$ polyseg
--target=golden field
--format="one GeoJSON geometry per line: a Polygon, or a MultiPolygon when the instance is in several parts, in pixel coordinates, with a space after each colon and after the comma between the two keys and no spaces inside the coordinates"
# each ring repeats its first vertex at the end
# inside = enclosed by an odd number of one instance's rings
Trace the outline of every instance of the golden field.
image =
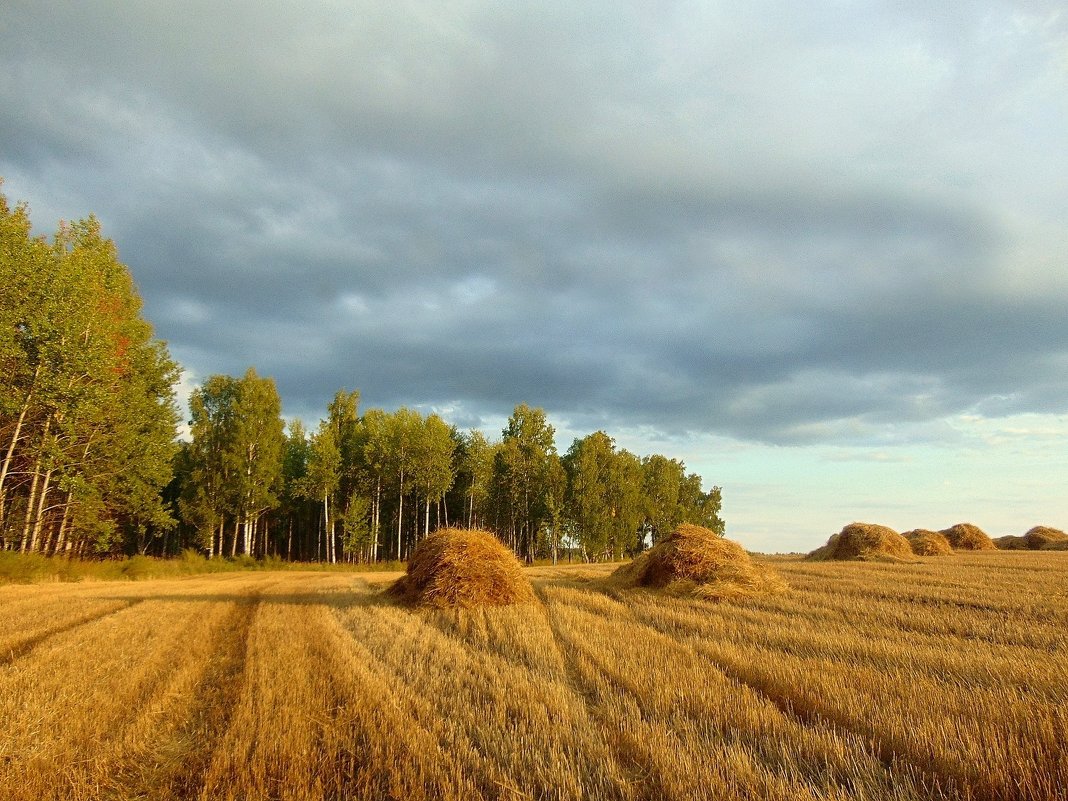
{"type": "Polygon", "coordinates": [[[491,610],[421,611],[399,606],[381,592],[394,574],[256,572],[132,582],[0,586],[0,799],[489,799],[991,799],[1044,801],[1068,796],[1068,552],[993,552],[931,558],[914,564],[810,563],[784,558],[766,561],[786,579],[788,593],[722,602],[611,590],[602,581],[611,565],[530,569],[537,603],[491,610]]]}

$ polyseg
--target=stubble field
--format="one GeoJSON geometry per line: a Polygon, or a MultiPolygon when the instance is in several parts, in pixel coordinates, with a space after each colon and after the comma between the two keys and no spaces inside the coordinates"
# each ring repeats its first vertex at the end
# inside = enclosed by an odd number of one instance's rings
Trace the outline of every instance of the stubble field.
{"type": "Polygon", "coordinates": [[[1068,553],[959,554],[906,565],[774,561],[792,590],[784,595],[718,603],[637,592],[618,594],[600,585],[606,567],[531,569],[538,604],[489,611],[417,612],[397,605],[380,593],[391,575],[243,573],[167,580],[0,587],[0,799],[380,799],[931,799],[1068,799],[1068,553]]]}

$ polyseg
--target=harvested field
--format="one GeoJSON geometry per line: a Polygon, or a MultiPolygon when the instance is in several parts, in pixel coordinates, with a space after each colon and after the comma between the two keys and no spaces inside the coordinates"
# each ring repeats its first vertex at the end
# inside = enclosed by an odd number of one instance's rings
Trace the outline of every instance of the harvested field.
{"type": "Polygon", "coordinates": [[[791,592],[721,600],[617,590],[606,580],[616,565],[527,569],[537,599],[529,604],[473,609],[410,608],[382,592],[399,574],[235,573],[170,580],[0,587],[0,795],[2,799],[483,799],[817,799],[1049,801],[1068,798],[1068,685],[1068,553],[1025,551],[957,554],[913,563],[814,562],[785,558],[755,560],[785,576],[791,592]]]}

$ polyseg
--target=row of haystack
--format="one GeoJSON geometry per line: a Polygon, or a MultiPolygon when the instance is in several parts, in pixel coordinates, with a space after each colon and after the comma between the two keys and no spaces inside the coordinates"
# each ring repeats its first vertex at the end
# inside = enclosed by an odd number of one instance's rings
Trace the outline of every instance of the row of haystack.
{"type": "MultiPolygon", "coordinates": [[[[420,542],[409,559],[406,574],[389,589],[393,595],[415,605],[444,608],[464,608],[507,605],[534,601],[533,589],[516,557],[493,534],[485,531],[449,528],[437,531],[420,542]]],[[[700,526],[682,523],[668,536],[613,573],[608,582],[612,588],[656,588],[675,595],[692,595],[707,599],[732,599],[785,590],[785,583],[773,570],[754,562],[739,544],[700,526]]],[[[901,534],[885,526],[851,522],[808,557],[817,560],[870,560],[903,561],[919,556],[947,555],[955,550],[994,550],[998,546],[975,525],[961,523],[940,531],[916,530],[901,534]]],[[[1068,534],[1046,527],[1035,527],[1006,547],[1035,549],[1068,546],[1068,534]]]]}
{"type": "Polygon", "coordinates": [[[994,540],[995,545],[1002,550],[1068,550],[1068,534],[1060,530],[1045,526],[1035,526],[1029,530],[1022,536],[1011,535],[1000,537],[994,540]]]}
{"type": "Polygon", "coordinates": [[[901,534],[887,527],[868,523],[851,523],[829,539],[827,544],[808,555],[812,560],[879,560],[890,561],[910,559],[914,556],[933,556],[950,554],[956,551],[988,551],[1000,549],[1068,549],[1068,535],[1058,530],[1043,526],[1032,528],[1022,537],[1002,537],[995,541],[977,526],[967,523],[960,523],[939,531],[917,529],[901,534]]]}
{"type": "MultiPolygon", "coordinates": [[[[442,608],[464,608],[511,605],[535,600],[532,587],[515,556],[491,532],[450,528],[437,531],[420,542],[412,552],[405,575],[392,585],[389,593],[413,605],[442,608]]],[[[772,571],[755,563],[740,545],[700,526],[683,524],[631,562],[617,569],[608,582],[614,588],[645,587],[659,589],[675,595],[689,594],[708,599],[733,599],[785,589],[785,582],[772,571]]]]}

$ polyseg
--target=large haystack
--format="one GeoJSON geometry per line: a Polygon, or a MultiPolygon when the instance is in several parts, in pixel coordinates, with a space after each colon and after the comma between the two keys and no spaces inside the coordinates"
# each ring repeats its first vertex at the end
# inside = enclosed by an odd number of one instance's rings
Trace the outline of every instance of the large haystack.
{"type": "Polygon", "coordinates": [[[835,560],[878,560],[887,561],[912,560],[913,550],[908,541],[902,535],[887,527],[874,524],[860,523],[855,522],[844,527],[841,532],[831,537],[826,545],[809,554],[809,559],[818,561],[835,560]]]}
{"type": "Polygon", "coordinates": [[[493,534],[485,531],[449,528],[436,531],[417,544],[409,559],[406,574],[389,588],[392,594],[416,605],[443,608],[465,608],[508,605],[534,601],[533,590],[517,559],[493,534]]]}
{"type": "Polygon", "coordinates": [[[754,564],[748,553],[738,544],[700,526],[682,523],[668,536],[627,564],[617,569],[612,577],[613,583],[625,587],[644,587],[662,589],[674,594],[691,594],[708,599],[727,599],[785,590],[785,584],[776,573],[760,565],[754,564]]]}
{"type": "Polygon", "coordinates": [[[988,535],[976,526],[966,523],[959,523],[939,532],[948,539],[952,547],[956,550],[996,550],[996,546],[988,535]]]}
{"type": "Polygon", "coordinates": [[[908,541],[914,554],[922,556],[947,555],[952,553],[952,548],[947,538],[941,533],[923,529],[916,529],[902,534],[908,541]]]}
{"type": "Polygon", "coordinates": [[[1006,535],[992,540],[998,550],[1028,550],[1028,546],[1026,538],[1022,536],[1006,535]]]}
{"type": "Polygon", "coordinates": [[[1023,538],[1028,549],[1035,550],[1063,549],[1068,542],[1068,534],[1060,530],[1045,526],[1036,526],[1027,531],[1023,538]]]}

